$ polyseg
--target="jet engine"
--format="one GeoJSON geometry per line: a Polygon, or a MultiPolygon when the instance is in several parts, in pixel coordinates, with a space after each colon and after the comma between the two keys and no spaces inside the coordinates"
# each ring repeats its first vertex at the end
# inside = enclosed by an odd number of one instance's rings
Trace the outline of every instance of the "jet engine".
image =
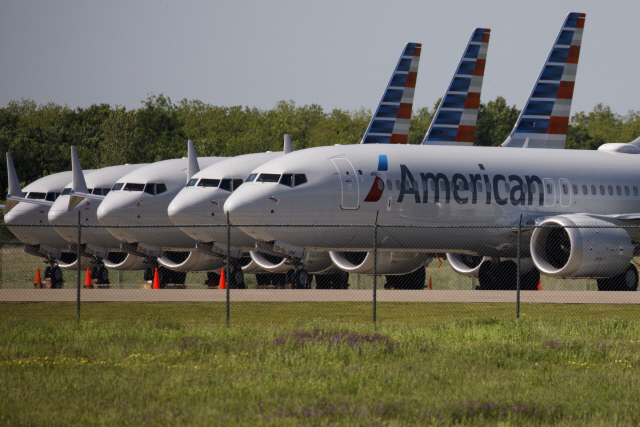
{"type": "Polygon", "coordinates": [[[187,252],[167,251],[162,253],[162,256],[158,258],[158,263],[163,266],[169,269],[182,272],[191,271],[211,271],[218,270],[226,266],[225,258],[219,256],[211,255],[196,251],[187,252]]]}
{"type": "MultiPolygon", "coordinates": [[[[430,253],[400,252],[387,252],[379,251],[377,254],[378,260],[376,273],[382,275],[401,275],[410,273],[430,262],[431,258],[430,253]]],[[[333,263],[342,270],[350,273],[367,274],[373,274],[374,256],[373,252],[340,252],[330,251],[330,257],[333,263]]]]}
{"type": "MultiPolygon", "coordinates": [[[[489,257],[473,256],[471,255],[447,253],[447,258],[452,269],[457,273],[464,276],[476,278],[479,276],[480,267],[481,267],[483,263],[493,261],[493,259],[489,257]]],[[[528,274],[535,266],[531,258],[521,258],[521,274],[528,274]]],[[[500,258],[500,261],[512,261],[517,264],[517,258],[500,258]]]]}
{"type": "MultiPolygon", "coordinates": [[[[270,272],[281,273],[287,272],[294,267],[293,261],[285,257],[281,257],[263,252],[252,251],[250,254],[253,261],[263,269],[270,272]]],[[[327,252],[322,252],[310,251],[304,253],[303,258],[299,260],[309,274],[315,274],[327,272],[332,266],[331,260],[327,252]]]]}
{"type": "Polygon", "coordinates": [[[126,271],[138,271],[146,269],[152,265],[145,257],[141,257],[126,253],[127,252],[109,252],[106,258],[102,259],[105,267],[111,270],[126,271]]]}
{"type": "Polygon", "coordinates": [[[613,223],[581,215],[564,215],[545,219],[534,231],[531,238],[531,254],[536,267],[544,274],[552,277],[591,278],[607,278],[621,274],[628,266],[634,254],[634,247],[631,237],[623,228],[613,228],[613,223]]]}

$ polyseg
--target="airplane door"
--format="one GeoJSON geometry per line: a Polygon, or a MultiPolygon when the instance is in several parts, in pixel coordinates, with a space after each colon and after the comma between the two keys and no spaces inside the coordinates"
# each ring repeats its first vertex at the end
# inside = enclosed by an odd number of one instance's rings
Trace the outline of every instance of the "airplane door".
{"type": "Polygon", "coordinates": [[[563,178],[559,180],[559,185],[560,203],[562,207],[569,207],[571,204],[571,188],[570,183],[567,178],[563,178]]]}
{"type": "Polygon", "coordinates": [[[341,182],[342,196],[341,209],[359,209],[359,185],[356,173],[350,161],[344,158],[335,158],[331,159],[338,172],[341,182]]]}
{"type": "Polygon", "coordinates": [[[552,179],[548,178],[543,178],[545,196],[544,198],[546,207],[547,206],[554,206],[556,201],[555,197],[555,187],[554,182],[552,179]]]}

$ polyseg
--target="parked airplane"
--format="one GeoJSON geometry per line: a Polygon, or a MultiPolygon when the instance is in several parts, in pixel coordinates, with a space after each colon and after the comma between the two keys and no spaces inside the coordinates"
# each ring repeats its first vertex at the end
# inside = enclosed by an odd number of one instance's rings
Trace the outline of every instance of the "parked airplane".
{"type": "Polygon", "coordinates": [[[118,270],[143,270],[150,266],[145,263],[146,259],[142,257],[129,256],[120,249],[120,241],[105,229],[101,227],[97,217],[97,209],[101,202],[115,184],[119,178],[145,165],[141,164],[130,164],[107,167],[92,171],[85,179],[75,147],[71,146],[72,164],[72,182],[65,187],[61,194],[51,207],[48,213],[48,219],[55,229],[68,243],[69,247],[73,252],[77,254],[78,231],[77,227],[68,227],[78,224],[78,214],[81,213],[82,230],[81,234],[82,256],[90,261],[94,268],[90,276],[98,280],[98,284],[108,284],[108,271],[105,267],[118,270]]]}
{"type": "MultiPolygon", "coordinates": [[[[210,224],[219,227],[182,227],[183,231],[198,241],[197,250],[214,255],[226,253],[227,229],[221,226],[226,224],[226,219],[222,211],[222,206],[227,198],[247,177],[258,166],[293,150],[286,148],[292,144],[286,135],[284,153],[264,153],[250,154],[227,160],[199,172],[174,200],[169,207],[169,216],[177,225],[210,224]]],[[[392,143],[406,143],[411,115],[421,49],[421,43],[408,43],[403,50],[380,102],[361,143],[381,142],[392,143]]],[[[308,273],[322,275],[316,277],[317,287],[344,288],[348,286],[348,276],[333,267],[327,253],[306,253],[303,258],[306,270],[297,275],[296,265],[287,257],[279,256],[268,248],[264,251],[254,251],[255,240],[234,227],[231,231],[232,252],[239,257],[245,252],[245,259],[240,261],[244,265],[242,270],[234,270],[241,276],[242,271],[259,273],[264,271],[289,274],[285,281],[295,287],[307,287],[310,280],[308,273]]],[[[305,176],[301,174],[289,177],[291,181],[282,181],[281,184],[293,187],[304,184],[305,176]]],[[[269,280],[269,276],[258,274],[259,285],[269,280]]],[[[237,281],[243,280],[238,276],[237,281]]]]}
{"type": "MultiPolygon", "coordinates": [[[[213,264],[217,265],[217,258],[193,250],[197,242],[173,225],[167,214],[167,208],[172,200],[198,170],[226,159],[225,157],[206,157],[196,158],[193,144],[189,144],[189,158],[161,161],[143,166],[121,177],[97,208],[97,217],[101,224],[107,226],[107,230],[120,241],[120,249],[133,257],[147,259],[147,265],[157,265],[177,272],[210,270],[213,264]],[[142,226],[129,228],[117,226],[135,226],[142,226]]],[[[171,280],[175,283],[184,283],[185,273],[174,274],[171,280]]],[[[153,268],[147,268],[145,274],[146,280],[153,279],[153,268]]],[[[161,282],[165,282],[169,271],[160,268],[161,282]]],[[[123,263],[130,262],[127,256],[123,263]]]]}

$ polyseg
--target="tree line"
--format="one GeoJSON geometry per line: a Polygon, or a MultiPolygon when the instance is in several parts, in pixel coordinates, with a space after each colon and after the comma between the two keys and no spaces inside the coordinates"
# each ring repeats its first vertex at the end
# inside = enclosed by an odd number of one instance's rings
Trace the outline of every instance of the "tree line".
{"type": "MultiPolygon", "coordinates": [[[[76,145],[83,168],[94,169],[127,163],[153,162],[187,155],[187,139],[193,139],[198,156],[233,156],[257,152],[282,150],[284,133],[290,134],[295,151],[316,146],[359,143],[371,117],[371,111],[363,108],[355,111],[336,109],[326,112],[317,104],[298,106],[292,101],[280,101],[270,110],[238,106],[223,107],[185,99],[177,103],[162,95],[153,95],[144,100],[140,108],[128,110],[124,107],[99,104],[74,109],[53,103],[40,105],[29,99],[13,101],[0,110],[0,149],[11,153],[20,179],[24,185],[44,176],[71,169],[69,146],[76,145]]],[[[595,149],[605,142],[628,142],[640,136],[640,111],[631,111],[624,115],[616,114],[607,106],[598,103],[590,113],[578,112],[571,118],[566,147],[574,149],[595,149]]],[[[505,141],[521,112],[514,106],[509,106],[504,98],[498,96],[495,100],[480,104],[475,145],[496,146],[505,141]]],[[[424,107],[413,111],[408,143],[419,144],[424,138],[440,100],[432,108],[424,107]]],[[[5,199],[8,185],[6,171],[0,174],[0,201],[5,199]]]]}

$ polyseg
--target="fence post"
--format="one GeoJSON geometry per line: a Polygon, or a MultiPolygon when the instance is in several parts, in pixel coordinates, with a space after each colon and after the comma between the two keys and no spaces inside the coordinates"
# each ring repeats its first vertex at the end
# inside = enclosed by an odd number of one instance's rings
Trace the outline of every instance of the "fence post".
{"type": "Polygon", "coordinates": [[[226,270],[225,274],[226,278],[226,324],[228,328],[230,320],[230,285],[233,283],[232,280],[230,268],[230,250],[231,246],[230,231],[230,223],[229,212],[227,212],[227,249],[226,270]]]}
{"type": "Polygon", "coordinates": [[[80,320],[80,315],[81,293],[81,216],[82,212],[80,209],[78,212],[78,229],[77,252],[77,322],[81,321],[80,320]]]}
{"type": "Polygon", "coordinates": [[[521,278],[521,237],[522,217],[521,213],[518,227],[517,244],[517,275],[516,298],[516,318],[519,319],[520,311],[520,300],[521,278]]]}
{"type": "Polygon", "coordinates": [[[378,213],[377,211],[374,226],[373,252],[374,265],[373,268],[373,322],[374,326],[376,325],[377,309],[377,231],[378,227],[377,223],[378,217],[378,213]]]}

